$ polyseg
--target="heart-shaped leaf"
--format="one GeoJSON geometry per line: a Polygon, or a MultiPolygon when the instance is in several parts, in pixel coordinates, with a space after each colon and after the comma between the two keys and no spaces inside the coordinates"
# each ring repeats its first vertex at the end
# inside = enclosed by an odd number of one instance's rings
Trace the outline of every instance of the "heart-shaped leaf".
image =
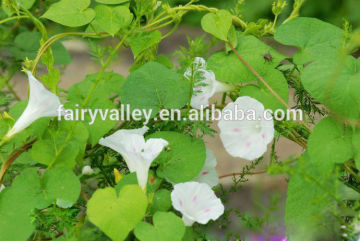
{"type": "Polygon", "coordinates": [[[111,7],[103,5],[100,5],[95,8],[96,16],[94,22],[96,22],[95,25],[99,27],[104,31],[112,35],[114,35],[121,29],[126,27],[130,24],[132,19],[132,15],[129,9],[130,8],[124,7],[126,6],[111,7]]]}
{"type": "Polygon", "coordinates": [[[308,143],[308,149],[309,155],[314,162],[313,165],[316,166],[321,166],[321,170],[331,170],[336,163],[342,163],[352,158],[353,153],[352,149],[351,130],[345,128],[343,124],[338,122],[330,117],[328,117],[321,120],[315,127],[309,138],[308,143]]]}
{"type": "Polygon", "coordinates": [[[53,4],[52,4],[42,17],[53,21],[60,24],[71,27],[76,27],[85,25],[89,23],[94,19],[95,15],[95,11],[87,7],[90,5],[91,0],[75,0],[77,1],[69,0],[62,0],[53,4]]]}
{"type": "Polygon", "coordinates": [[[121,189],[119,195],[116,194],[116,190],[113,188],[98,189],[89,201],[87,207],[87,213],[90,221],[98,227],[114,241],[120,241],[125,239],[130,231],[134,228],[137,223],[141,221],[145,214],[147,206],[147,197],[138,185],[127,185],[121,189]]]}
{"type": "Polygon", "coordinates": [[[172,182],[177,183],[189,181],[198,175],[204,165],[206,156],[206,152],[204,142],[200,139],[192,138],[189,136],[180,133],[174,132],[163,131],[161,132],[157,132],[147,137],[150,138],[163,138],[169,142],[169,151],[163,151],[155,161],[159,161],[160,166],[157,170],[158,177],[166,178],[172,182]]]}
{"type": "Polygon", "coordinates": [[[301,79],[306,90],[315,98],[323,104],[330,108],[332,112],[334,112],[348,118],[356,120],[360,119],[360,97],[359,93],[360,85],[360,59],[356,59],[350,55],[346,59],[336,58],[329,58],[316,61],[305,67],[301,79]],[[344,66],[340,68],[339,66],[344,66]]]}
{"type": "Polygon", "coordinates": [[[131,36],[128,40],[130,46],[134,56],[136,58],[140,53],[156,44],[157,44],[161,41],[162,35],[160,31],[156,30],[157,31],[147,32],[143,32],[137,33],[131,36]]]}
{"type": "Polygon", "coordinates": [[[79,180],[72,170],[64,167],[57,167],[49,170],[44,174],[43,179],[44,186],[45,190],[45,194],[46,198],[50,203],[55,201],[58,206],[62,208],[68,208],[72,206],[77,200],[79,196],[81,189],[81,185],[79,180]]]}
{"type": "Polygon", "coordinates": [[[299,65],[318,59],[332,58],[332,57],[336,56],[336,48],[342,46],[344,35],[343,31],[338,27],[314,18],[303,17],[299,17],[279,26],[274,36],[277,41],[285,45],[296,46],[299,50],[294,55],[294,62],[299,65]]]}
{"type": "Polygon", "coordinates": [[[228,11],[224,10],[220,10],[215,13],[209,13],[204,16],[201,21],[201,25],[204,31],[209,33],[222,40],[227,41],[228,41],[228,34],[232,25],[232,16],[228,11]]]}
{"type": "Polygon", "coordinates": [[[0,241],[27,240],[33,231],[35,227],[32,221],[33,217],[31,215],[33,209],[43,209],[56,201],[59,206],[64,208],[69,207],[78,199],[80,192],[80,183],[74,173],[69,169],[56,167],[47,171],[42,178],[39,175],[38,171],[33,168],[24,170],[13,182],[10,187],[8,187],[0,193],[0,241]]]}
{"type": "Polygon", "coordinates": [[[154,193],[154,196],[152,200],[151,213],[155,213],[159,211],[167,211],[171,208],[172,204],[171,199],[171,193],[169,190],[165,189],[160,189],[154,193]]]}
{"type": "Polygon", "coordinates": [[[153,117],[163,108],[175,109],[183,107],[187,103],[189,94],[189,84],[178,73],[167,68],[161,64],[154,62],[148,62],[130,74],[123,85],[121,95],[123,105],[129,104],[131,110],[137,109],[152,110],[151,117],[153,117]]]}
{"type": "Polygon", "coordinates": [[[141,241],[181,241],[185,233],[185,226],[182,220],[177,216],[173,213],[169,212],[157,212],[153,217],[154,226],[146,222],[142,222],[137,224],[134,232],[136,237],[141,241]]]}

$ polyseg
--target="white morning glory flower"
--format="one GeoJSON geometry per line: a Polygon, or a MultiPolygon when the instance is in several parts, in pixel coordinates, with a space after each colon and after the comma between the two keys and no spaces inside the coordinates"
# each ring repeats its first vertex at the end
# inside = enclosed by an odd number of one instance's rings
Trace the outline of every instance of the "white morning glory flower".
{"type": "Polygon", "coordinates": [[[83,167],[82,171],[82,175],[91,175],[95,172],[94,171],[91,167],[92,166],[87,165],[83,167]]]}
{"type": "Polygon", "coordinates": [[[143,128],[138,129],[124,130],[120,130],[116,132],[112,135],[105,138],[100,139],[99,144],[106,146],[120,153],[123,157],[131,173],[132,172],[136,172],[138,182],[140,186],[145,190],[148,178],[148,172],[151,164],[154,159],[160,154],[164,147],[168,145],[168,143],[166,140],[159,138],[152,138],[145,141],[144,136],[143,136],[149,128],[144,126],[143,128]]]}
{"type": "Polygon", "coordinates": [[[5,188],[5,187],[2,183],[0,187],[0,192],[4,190],[5,188]]]}
{"type": "Polygon", "coordinates": [[[199,175],[193,180],[202,183],[206,183],[211,187],[213,187],[217,185],[219,181],[218,173],[217,173],[216,169],[217,161],[215,156],[212,150],[206,148],[206,158],[205,163],[199,175]]]}
{"type": "Polygon", "coordinates": [[[29,100],[27,106],[22,114],[19,118],[15,123],[11,130],[7,133],[6,138],[8,138],[19,132],[23,130],[33,123],[33,122],[42,117],[52,117],[58,115],[58,111],[61,106],[60,101],[58,96],[51,92],[46,89],[43,84],[34,77],[30,71],[27,72],[29,83],[30,89],[30,93],[29,100]]]}
{"type": "Polygon", "coordinates": [[[262,103],[248,96],[240,97],[234,102],[228,104],[222,111],[222,118],[218,123],[220,130],[220,137],[227,152],[231,155],[249,160],[253,160],[262,156],[266,152],[268,144],[273,140],[274,134],[274,125],[273,120],[269,112],[264,112],[264,107],[262,103]],[[225,117],[228,113],[234,113],[232,120],[226,120],[225,117]],[[234,119],[237,112],[237,120],[234,119]]]}
{"type": "Polygon", "coordinates": [[[193,89],[193,95],[191,99],[191,106],[194,108],[200,109],[201,107],[205,108],[209,106],[209,100],[215,93],[224,92],[232,90],[232,87],[216,80],[215,74],[210,70],[206,69],[207,65],[204,59],[200,57],[196,57],[193,62],[191,67],[188,68],[184,74],[185,78],[189,80],[194,79],[195,81],[193,89]]]}
{"type": "Polygon", "coordinates": [[[208,184],[195,182],[188,182],[184,183],[174,184],[174,189],[171,194],[171,198],[173,207],[177,210],[181,212],[183,216],[182,218],[186,226],[191,226],[195,222],[202,224],[206,224],[211,220],[216,220],[222,215],[224,211],[224,207],[220,199],[216,197],[215,193],[208,184]]]}

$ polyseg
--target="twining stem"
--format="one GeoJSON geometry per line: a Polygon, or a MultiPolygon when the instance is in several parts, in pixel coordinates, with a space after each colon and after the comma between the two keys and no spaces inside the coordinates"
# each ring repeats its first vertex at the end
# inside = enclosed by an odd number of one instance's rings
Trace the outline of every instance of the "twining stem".
{"type": "Polygon", "coordinates": [[[220,179],[228,177],[230,177],[244,175],[254,175],[263,174],[267,173],[267,170],[262,170],[262,171],[246,172],[242,172],[232,173],[226,174],[219,176],[220,179]]]}
{"type": "Polygon", "coordinates": [[[2,164],[0,171],[0,186],[2,183],[2,181],[5,174],[7,170],[14,161],[24,152],[31,148],[34,143],[35,143],[37,139],[35,139],[27,143],[21,147],[14,150],[10,155],[2,164]]]}
{"type": "MultiPolygon", "coordinates": [[[[193,11],[191,10],[198,11],[204,11],[212,13],[217,13],[215,12],[220,11],[216,8],[213,8],[202,5],[187,5],[183,6],[180,6],[172,8],[172,10],[182,10],[193,11]]],[[[237,16],[233,16],[232,19],[233,24],[238,27],[245,29],[247,28],[247,24],[237,16]]]]}
{"type": "Polygon", "coordinates": [[[35,58],[32,70],[32,73],[35,74],[36,69],[39,62],[42,56],[47,50],[47,49],[51,47],[51,45],[62,38],[68,37],[71,36],[97,36],[100,34],[94,33],[76,32],[66,32],[68,33],[63,33],[55,35],[50,38],[43,44],[39,50],[37,57],[35,58]]]}

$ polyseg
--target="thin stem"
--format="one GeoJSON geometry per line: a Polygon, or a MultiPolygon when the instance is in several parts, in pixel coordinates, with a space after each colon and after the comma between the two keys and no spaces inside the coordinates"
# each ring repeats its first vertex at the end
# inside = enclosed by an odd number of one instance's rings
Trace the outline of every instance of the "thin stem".
{"type": "Polygon", "coordinates": [[[0,25],[1,24],[5,23],[9,21],[16,20],[20,19],[29,18],[29,16],[19,15],[21,16],[16,16],[7,18],[0,21],[0,25]]]}
{"type": "Polygon", "coordinates": [[[144,26],[145,29],[153,26],[166,20],[170,18],[173,18],[169,15],[165,17],[156,21],[152,22],[149,24],[144,26]]]}
{"type": "Polygon", "coordinates": [[[290,109],[290,106],[275,92],[272,88],[258,73],[255,69],[250,66],[247,62],[238,52],[233,46],[230,42],[226,42],[241,62],[257,77],[266,87],[287,109],[290,109]]]}
{"type": "Polygon", "coordinates": [[[148,32],[160,29],[165,27],[169,25],[175,21],[173,20],[171,20],[167,22],[162,24],[149,29],[144,30],[148,32]]]}
{"type": "Polygon", "coordinates": [[[232,173],[226,174],[219,176],[220,179],[228,177],[230,177],[244,175],[254,175],[263,174],[267,173],[267,170],[262,170],[262,171],[246,172],[242,172],[232,173]]]}
{"type": "MultiPolygon", "coordinates": [[[[10,155],[2,164],[0,171],[0,186],[2,183],[3,177],[10,166],[22,153],[31,148],[33,144],[38,140],[36,139],[35,139],[27,143],[21,147],[14,150],[10,155]]],[[[1,147],[1,142],[0,145],[1,147]]]]}
{"type": "Polygon", "coordinates": [[[37,66],[42,56],[47,50],[53,44],[57,41],[63,38],[71,36],[97,36],[100,34],[94,33],[76,32],[69,32],[67,33],[63,33],[55,35],[48,39],[41,47],[34,61],[33,67],[32,69],[32,73],[35,74],[37,66]]]}
{"type": "Polygon", "coordinates": [[[347,162],[345,162],[344,165],[345,170],[349,172],[350,174],[350,175],[354,176],[355,179],[359,182],[360,182],[360,176],[355,173],[350,166],[349,167],[347,162]]]}
{"type": "Polygon", "coordinates": [[[6,86],[11,93],[17,101],[20,101],[21,100],[19,96],[17,94],[13,88],[10,83],[8,83],[7,81],[6,86]]]}
{"type": "Polygon", "coordinates": [[[163,36],[162,35],[162,39],[164,39],[168,37],[174,33],[178,27],[180,23],[181,22],[177,22],[174,26],[168,33],[163,36]]]}

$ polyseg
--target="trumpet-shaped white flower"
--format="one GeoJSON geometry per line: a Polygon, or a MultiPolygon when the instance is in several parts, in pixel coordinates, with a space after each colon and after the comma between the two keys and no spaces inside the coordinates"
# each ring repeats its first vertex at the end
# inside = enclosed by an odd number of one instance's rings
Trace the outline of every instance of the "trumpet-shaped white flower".
{"type": "Polygon", "coordinates": [[[50,117],[57,116],[59,109],[61,106],[60,102],[59,97],[45,88],[44,85],[35,78],[29,70],[27,73],[29,81],[30,90],[30,94],[29,99],[27,106],[22,114],[19,118],[15,123],[11,130],[7,133],[6,138],[8,138],[17,133],[18,133],[26,128],[39,118],[44,117],[50,117]]]}
{"type": "Polygon", "coordinates": [[[191,106],[194,108],[200,109],[201,107],[205,108],[209,106],[209,100],[215,93],[228,91],[232,89],[231,86],[227,85],[216,80],[215,74],[210,70],[206,69],[207,65],[204,59],[200,57],[196,57],[193,62],[191,67],[188,68],[184,74],[185,78],[189,80],[194,79],[193,95],[191,99],[191,106]]]}
{"type": "Polygon", "coordinates": [[[0,192],[4,190],[5,188],[5,187],[2,183],[0,187],[0,192]]]}
{"type": "Polygon", "coordinates": [[[231,155],[249,160],[253,160],[262,156],[266,152],[268,144],[273,140],[274,134],[274,125],[273,120],[269,112],[265,112],[263,104],[256,100],[247,96],[240,97],[234,102],[230,103],[223,109],[222,118],[218,123],[220,130],[220,137],[227,152],[231,155]],[[224,116],[228,113],[233,113],[234,115],[232,120],[225,120],[224,116]],[[237,120],[235,119],[235,115],[237,115],[237,120]]]}
{"type": "Polygon", "coordinates": [[[177,210],[181,212],[183,216],[182,218],[186,226],[191,226],[195,222],[202,224],[205,224],[209,222],[209,220],[216,220],[222,215],[224,211],[224,207],[220,199],[216,197],[214,192],[209,185],[204,183],[192,182],[188,182],[184,183],[174,184],[174,189],[171,194],[171,198],[173,207],[177,210]]]}
{"type": "Polygon", "coordinates": [[[95,172],[94,171],[91,167],[92,166],[87,165],[83,167],[82,172],[83,175],[91,175],[95,172]]]}
{"type": "Polygon", "coordinates": [[[145,141],[144,136],[143,136],[149,128],[145,127],[139,129],[125,130],[120,130],[116,132],[112,135],[105,138],[100,139],[99,144],[106,146],[120,153],[123,157],[131,173],[132,172],[136,172],[138,182],[141,187],[145,190],[147,184],[149,168],[153,160],[160,154],[164,147],[168,145],[168,143],[166,140],[159,138],[152,138],[145,141]]]}
{"type": "Polygon", "coordinates": [[[217,185],[219,181],[218,173],[217,173],[216,169],[217,161],[213,151],[207,148],[206,151],[206,158],[205,163],[199,175],[193,180],[202,183],[206,183],[211,187],[213,187],[217,185]]]}

